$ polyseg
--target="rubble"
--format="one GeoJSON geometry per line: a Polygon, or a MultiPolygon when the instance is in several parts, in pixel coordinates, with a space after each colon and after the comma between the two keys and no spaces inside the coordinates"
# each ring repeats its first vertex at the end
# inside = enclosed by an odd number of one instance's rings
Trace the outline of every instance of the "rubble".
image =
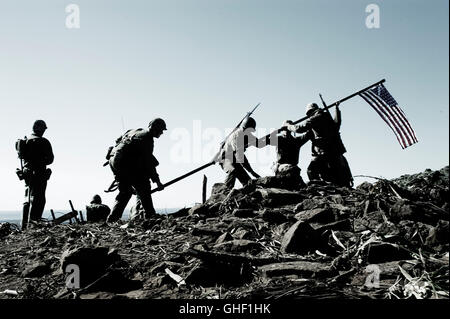
{"type": "Polygon", "coordinates": [[[297,187],[292,177],[266,177],[255,180],[245,187],[227,192],[222,183],[214,184],[211,197],[204,203],[156,218],[111,224],[94,223],[53,225],[47,224],[22,232],[6,223],[0,225],[0,291],[15,291],[0,294],[0,298],[74,298],[87,299],[200,298],[386,298],[394,299],[411,298],[449,298],[449,249],[448,166],[438,171],[427,170],[421,174],[405,175],[390,181],[381,179],[372,184],[366,182],[353,189],[341,188],[322,182],[311,182],[303,188],[297,187]],[[80,288],[66,287],[66,267],[71,264],[80,266],[80,288]]]}

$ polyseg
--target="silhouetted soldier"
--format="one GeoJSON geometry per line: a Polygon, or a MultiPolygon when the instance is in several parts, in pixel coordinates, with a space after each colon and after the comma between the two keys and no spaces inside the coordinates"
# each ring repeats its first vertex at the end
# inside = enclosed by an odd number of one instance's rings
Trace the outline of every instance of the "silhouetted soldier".
{"type": "Polygon", "coordinates": [[[102,205],[102,200],[100,196],[98,195],[94,195],[93,199],[91,200],[90,205],[86,206],[86,217],[88,222],[105,222],[111,211],[109,207],[107,205],[103,204],[102,205]]]}
{"type": "Polygon", "coordinates": [[[288,130],[300,133],[309,132],[312,143],[312,159],[307,171],[308,176],[310,180],[324,180],[342,186],[353,187],[353,179],[347,161],[343,155],[346,151],[340,136],[339,130],[341,125],[341,113],[339,109],[339,105],[336,105],[336,112],[334,120],[328,110],[320,109],[316,103],[311,103],[306,106],[306,115],[310,117],[305,123],[297,126],[289,125],[288,130]]]}
{"type": "MultiPolygon", "coordinates": [[[[291,131],[287,130],[282,130],[278,136],[277,153],[277,162],[275,168],[275,172],[276,176],[289,176],[292,178],[297,179],[300,186],[304,186],[305,184],[300,174],[301,172],[300,168],[298,167],[300,150],[303,145],[311,139],[311,132],[308,132],[295,137],[292,135],[291,131]]],[[[294,125],[292,121],[285,121],[282,127],[286,128],[290,125],[294,125]]]]}
{"type": "Polygon", "coordinates": [[[23,145],[20,148],[20,152],[19,156],[23,159],[23,176],[25,180],[26,187],[25,196],[25,201],[23,206],[22,229],[26,228],[29,221],[40,221],[43,213],[46,201],[45,194],[48,180],[51,174],[51,170],[47,166],[53,162],[54,156],[50,142],[42,136],[47,128],[46,123],[42,120],[36,120],[33,125],[33,133],[24,140],[22,140],[23,145]]]}
{"type": "Polygon", "coordinates": [[[256,122],[252,117],[248,117],[239,128],[236,129],[226,140],[221,152],[220,158],[221,156],[220,164],[224,171],[228,174],[225,181],[225,185],[227,189],[232,189],[234,186],[237,178],[244,187],[251,179],[249,173],[256,178],[260,177],[251,167],[244,153],[249,146],[254,146],[260,148],[269,145],[270,138],[265,139],[263,138],[258,140],[252,133],[255,132],[256,122]]]}
{"type": "Polygon", "coordinates": [[[143,129],[129,130],[122,137],[118,139],[117,143],[113,150],[109,161],[119,185],[119,193],[116,198],[115,204],[107,221],[112,222],[119,220],[122,216],[123,212],[131,197],[135,193],[140,201],[144,210],[144,217],[148,218],[156,215],[151,196],[151,188],[150,179],[157,184],[159,189],[165,188],[160,181],[156,168],[159,164],[153,155],[154,143],[154,138],[159,138],[166,129],[166,124],[163,119],[157,118],[150,122],[148,131],[143,129]]]}

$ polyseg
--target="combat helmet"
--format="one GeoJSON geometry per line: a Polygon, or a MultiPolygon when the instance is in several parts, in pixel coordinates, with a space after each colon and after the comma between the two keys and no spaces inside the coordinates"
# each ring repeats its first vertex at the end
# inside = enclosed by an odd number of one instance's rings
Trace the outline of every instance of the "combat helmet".
{"type": "Polygon", "coordinates": [[[256,121],[251,117],[247,117],[243,123],[242,126],[244,130],[245,130],[249,128],[256,129],[256,121]]]}
{"type": "Polygon", "coordinates": [[[157,129],[162,131],[167,130],[166,124],[164,120],[160,118],[156,118],[149,123],[148,128],[151,129],[157,129]]]}
{"type": "Polygon", "coordinates": [[[306,115],[308,116],[314,111],[320,108],[318,106],[316,103],[310,103],[306,105],[306,115]]]}

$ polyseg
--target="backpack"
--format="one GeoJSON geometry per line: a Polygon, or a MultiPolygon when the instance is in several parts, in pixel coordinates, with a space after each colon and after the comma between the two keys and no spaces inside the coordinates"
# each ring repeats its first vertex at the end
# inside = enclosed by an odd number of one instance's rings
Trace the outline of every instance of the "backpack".
{"type": "Polygon", "coordinates": [[[108,163],[112,170],[115,175],[120,174],[130,157],[128,156],[134,147],[142,141],[142,133],[145,129],[140,128],[138,129],[131,130],[126,131],[123,135],[116,139],[116,145],[109,147],[106,158],[109,161],[104,164],[105,167],[108,163]]]}
{"type": "Polygon", "coordinates": [[[24,159],[25,159],[27,155],[26,152],[27,137],[22,138],[24,139],[18,139],[15,144],[15,147],[18,154],[19,159],[23,160],[24,159]]]}

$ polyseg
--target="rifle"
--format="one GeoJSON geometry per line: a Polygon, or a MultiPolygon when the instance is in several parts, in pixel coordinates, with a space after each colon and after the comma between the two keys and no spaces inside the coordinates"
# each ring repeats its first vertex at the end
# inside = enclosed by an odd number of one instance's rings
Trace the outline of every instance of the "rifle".
{"type": "MultiPolygon", "coordinates": [[[[319,96],[324,107],[324,110],[326,110],[328,114],[329,114],[331,118],[332,116],[321,94],[319,92],[319,96]]],[[[338,115],[339,117],[339,124],[337,124],[334,122],[336,125],[335,124],[336,131],[339,135],[340,123],[341,123],[340,118],[340,114],[338,115]]],[[[336,103],[336,106],[339,105],[339,101],[337,105],[336,103]]]]}
{"type": "MultiPolygon", "coordinates": [[[[246,113],[246,114],[236,126],[225,138],[221,143],[220,146],[219,150],[216,154],[211,161],[191,171],[170,181],[164,184],[163,185],[164,188],[173,184],[198,172],[206,168],[215,164],[218,160],[220,156],[223,147],[226,142],[226,141],[233,132],[240,127],[244,120],[251,116],[261,103],[258,103],[251,111],[246,113]]],[[[160,190],[161,190],[159,187],[151,191],[151,194],[160,190]]]]}
{"type": "Polygon", "coordinates": [[[16,173],[19,179],[20,180],[24,180],[25,185],[26,189],[27,198],[27,202],[25,202],[23,206],[22,217],[22,230],[25,230],[27,226],[29,217],[30,200],[31,198],[30,194],[30,190],[28,187],[28,179],[25,173],[24,172],[24,165],[23,161],[27,137],[25,135],[24,139],[21,139],[17,140],[15,145],[19,160],[20,160],[20,169],[18,168],[16,169],[16,173]]]}

